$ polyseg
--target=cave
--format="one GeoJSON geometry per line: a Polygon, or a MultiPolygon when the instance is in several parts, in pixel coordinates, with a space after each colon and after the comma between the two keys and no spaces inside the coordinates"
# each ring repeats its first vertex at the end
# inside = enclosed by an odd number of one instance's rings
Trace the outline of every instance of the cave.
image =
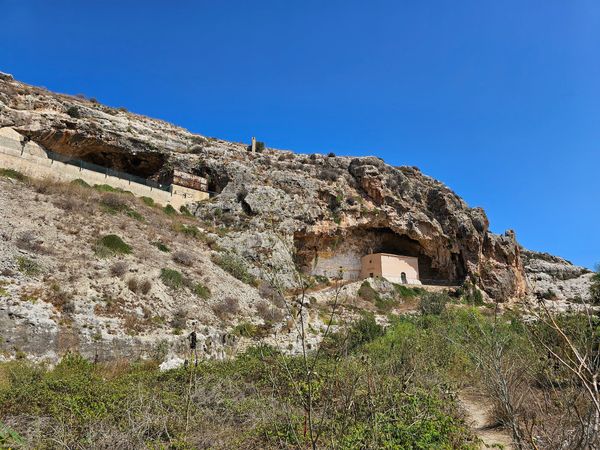
{"type": "Polygon", "coordinates": [[[467,272],[460,254],[452,254],[449,262],[442,263],[436,259],[436,255],[429,254],[419,242],[405,235],[399,234],[388,228],[370,228],[368,229],[357,229],[334,235],[296,233],[294,239],[296,254],[296,262],[303,272],[315,275],[323,275],[331,278],[338,274],[341,266],[343,270],[343,278],[351,280],[360,278],[361,256],[372,253],[387,253],[406,256],[418,257],[419,276],[423,284],[448,285],[462,282],[467,272]]]}
{"type": "Polygon", "coordinates": [[[193,169],[192,174],[205,178],[207,181],[207,188],[209,193],[213,195],[220,194],[230,181],[229,177],[225,171],[219,171],[212,167],[207,166],[202,164],[200,164],[193,169]]]}
{"type": "Polygon", "coordinates": [[[41,132],[25,131],[27,137],[54,153],[53,157],[62,161],[77,165],[78,161],[95,165],[147,179],[148,178],[167,183],[169,174],[164,173],[163,169],[167,161],[167,155],[154,150],[144,149],[133,151],[90,137],[86,137],[65,131],[53,132],[41,132]]]}

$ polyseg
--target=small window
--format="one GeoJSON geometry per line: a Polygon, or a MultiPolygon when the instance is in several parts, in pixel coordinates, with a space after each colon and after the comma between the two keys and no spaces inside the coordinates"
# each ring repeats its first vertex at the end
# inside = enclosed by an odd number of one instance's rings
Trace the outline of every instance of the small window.
{"type": "Polygon", "coordinates": [[[369,276],[370,278],[374,278],[374,273],[370,273],[369,276]]]}
{"type": "Polygon", "coordinates": [[[401,275],[401,280],[402,284],[407,284],[407,277],[405,272],[402,272],[401,275]]]}

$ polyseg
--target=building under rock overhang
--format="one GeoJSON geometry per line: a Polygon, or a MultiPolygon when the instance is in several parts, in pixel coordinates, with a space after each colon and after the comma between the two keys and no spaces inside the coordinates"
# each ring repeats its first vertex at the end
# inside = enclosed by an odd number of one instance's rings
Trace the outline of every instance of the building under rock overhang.
{"type": "Polygon", "coordinates": [[[391,282],[405,284],[416,284],[420,285],[418,261],[417,257],[406,256],[386,253],[367,254],[361,258],[361,279],[367,278],[382,277],[391,282]]]}

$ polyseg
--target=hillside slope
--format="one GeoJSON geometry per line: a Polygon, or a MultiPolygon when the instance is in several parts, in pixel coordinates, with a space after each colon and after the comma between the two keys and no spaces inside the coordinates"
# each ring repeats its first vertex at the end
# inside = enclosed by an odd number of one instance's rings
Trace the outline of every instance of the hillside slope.
{"type": "MultiPolygon", "coordinates": [[[[421,278],[425,284],[457,286],[468,280],[484,291],[490,299],[502,302],[534,295],[541,297],[560,278],[569,285],[559,290],[558,300],[585,300],[590,273],[563,260],[523,250],[510,230],[503,235],[491,234],[484,210],[470,207],[449,188],[412,167],[393,167],[376,157],[359,158],[301,154],[271,149],[258,153],[248,152],[246,145],[196,135],[167,123],[108,107],[88,99],[53,93],[15,81],[10,76],[0,74],[0,127],[9,127],[46,149],[147,178],[162,180],[174,168],[207,178],[213,198],[190,206],[192,215],[168,213],[141,200],[103,187],[95,188],[33,180],[23,182],[0,176],[0,325],[3,331],[1,346],[11,358],[23,352],[37,357],[55,359],[68,349],[101,359],[159,355],[163,360],[185,354],[185,334],[195,326],[201,336],[202,350],[208,357],[220,358],[249,344],[248,333],[294,351],[298,339],[286,324],[287,311],[271,285],[276,282],[292,293],[298,269],[317,276],[326,294],[315,294],[317,305],[311,318],[316,341],[323,321],[317,304],[327,304],[327,283],[342,266],[344,278],[352,278],[362,255],[375,251],[418,256],[421,278]],[[115,234],[131,249],[126,254],[104,254],[98,239],[115,234]]],[[[354,282],[346,293],[355,309],[378,309],[355,298],[359,283],[354,282]]],[[[385,282],[381,287],[395,301],[401,301],[385,282]]]]}

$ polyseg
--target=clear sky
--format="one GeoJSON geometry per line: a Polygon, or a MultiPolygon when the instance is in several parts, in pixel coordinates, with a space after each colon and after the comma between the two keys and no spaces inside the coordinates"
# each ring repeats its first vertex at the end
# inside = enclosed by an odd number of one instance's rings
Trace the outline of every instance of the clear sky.
{"type": "Polygon", "coordinates": [[[104,103],[173,122],[201,134],[247,143],[253,134],[269,146],[307,152],[381,156],[392,165],[413,165],[450,186],[472,206],[483,206],[496,233],[513,227],[521,244],[531,249],[552,252],[588,268],[600,261],[600,4],[597,0],[351,1],[274,1],[132,1],[0,0],[0,69],[22,81],[71,94],[83,93],[104,103]]]}

